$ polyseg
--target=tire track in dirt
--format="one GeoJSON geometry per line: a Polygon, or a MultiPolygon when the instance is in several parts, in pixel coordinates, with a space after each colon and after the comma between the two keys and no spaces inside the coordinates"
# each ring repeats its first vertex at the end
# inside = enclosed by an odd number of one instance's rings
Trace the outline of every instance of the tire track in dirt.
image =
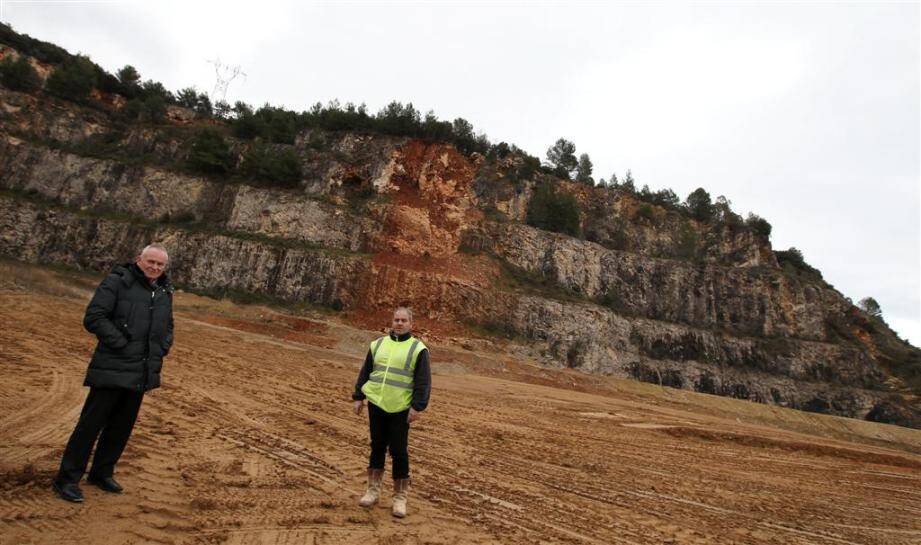
{"type": "MultiPolygon", "coordinates": [[[[695,545],[828,544],[913,545],[921,532],[916,484],[921,481],[921,471],[891,462],[891,455],[921,461],[915,454],[845,441],[847,426],[837,426],[833,441],[761,426],[756,429],[713,416],[705,396],[680,395],[680,404],[636,395],[594,394],[461,374],[435,375],[431,407],[413,427],[411,450],[414,483],[410,493],[410,517],[398,522],[389,515],[390,482],[381,505],[366,511],[354,505],[363,486],[368,449],[367,419],[350,413],[349,395],[360,361],[361,347],[340,351],[189,320],[179,312],[176,347],[164,367],[164,388],[146,396],[137,427],[118,471],[127,493],[117,498],[86,486],[87,503],[76,507],[57,500],[46,487],[55,467],[56,433],[65,435],[82,397],[79,384],[86,361],[75,362],[74,354],[90,348],[93,340],[78,328],[85,301],[29,295],[19,297],[14,310],[25,326],[0,333],[0,365],[21,396],[0,391],[0,408],[12,427],[0,430],[0,442],[22,449],[14,471],[34,463],[34,476],[12,474],[0,488],[0,543],[62,543],[79,534],[100,543],[288,544],[507,543],[685,543],[695,545]],[[47,415],[60,407],[25,412],[51,390],[72,385],[75,394],[65,411],[47,415]],[[63,341],[40,333],[50,325],[68,333],[63,341]],[[668,435],[674,427],[703,429],[684,438],[668,435]],[[808,445],[809,452],[786,448],[798,442],[808,445]],[[53,386],[53,369],[60,371],[61,386],[53,386]],[[847,456],[822,455],[838,449],[847,456]]],[[[553,383],[554,372],[541,370],[540,382],[553,383]]],[[[208,312],[208,300],[196,299],[197,312],[208,312]]],[[[268,334],[273,318],[254,329],[268,334]]],[[[15,321],[0,304],[0,320],[15,321]]],[[[372,333],[352,332],[348,337],[362,340],[372,333]]],[[[248,316],[270,313],[238,308],[248,316]]],[[[778,424],[789,411],[775,411],[778,424]]],[[[719,399],[720,408],[737,402],[719,399]]]]}

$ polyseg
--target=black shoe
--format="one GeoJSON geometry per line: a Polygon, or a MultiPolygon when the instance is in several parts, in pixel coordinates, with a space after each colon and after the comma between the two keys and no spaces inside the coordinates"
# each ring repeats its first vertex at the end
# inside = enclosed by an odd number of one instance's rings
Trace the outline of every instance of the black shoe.
{"type": "Polygon", "coordinates": [[[77,483],[62,483],[56,480],[52,481],[52,488],[58,495],[58,496],[67,501],[78,503],[83,502],[84,498],[81,490],[77,483]]]}
{"type": "Polygon", "coordinates": [[[113,477],[100,477],[88,476],[86,480],[104,491],[112,493],[120,493],[124,490],[113,477]]]}

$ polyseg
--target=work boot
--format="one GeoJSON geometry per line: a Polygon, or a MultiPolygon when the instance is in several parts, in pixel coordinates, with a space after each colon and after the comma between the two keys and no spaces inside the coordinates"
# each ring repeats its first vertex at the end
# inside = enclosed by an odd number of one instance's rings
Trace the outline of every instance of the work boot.
{"type": "Polygon", "coordinates": [[[371,507],[379,501],[381,489],[381,484],[384,471],[383,469],[374,469],[368,468],[368,484],[366,492],[360,500],[359,505],[366,508],[371,507]]]}
{"type": "Polygon", "coordinates": [[[407,513],[407,494],[409,489],[410,481],[408,477],[403,479],[394,479],[394,491],[392,511],[393,516],[401,518],[405,517],[407,513]]]}

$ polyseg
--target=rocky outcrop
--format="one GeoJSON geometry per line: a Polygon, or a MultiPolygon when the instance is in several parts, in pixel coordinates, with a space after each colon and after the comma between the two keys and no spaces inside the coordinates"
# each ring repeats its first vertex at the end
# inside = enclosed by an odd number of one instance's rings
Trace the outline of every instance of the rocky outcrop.
{"type": "Polygon", "coordinates": [[[87,269],[106,271],[114,264],[129,260],[136,251],[153,240],[160,241],[169,248],[171,255],[171,274],[178,285],[188,289],[219,293],[230,291],[249,292],[292,301],[301,301],[338,308],[355,303],[356,296],[350,289],[366,276],[370,266],[367,259],[360,256],[347,256],[309,248],[300,248],[214,233],[190,231],[167,226],[139,224],[126,220],[89,216],[77,212],[0,196],[0,254],[31,262],[67,265],[87,269]]]}
{"type": "MultiPolygon", "coordinates": [[[[142,126],[118,128],[103,113],[49,99],[0,90],[0,254],[23,260],[105,270],[153,239],[166,243],[171,251],[173,276],[181,287],[208,292],[244,292],[347,310],[353,318],[409,303],[434,330],[474,324],[519,343],[546,364],[798,408],[920,426],[921,412],[903,371],[919,353],[884,328],[873,326],[841,295],[821,281],[781,269],[766,239],[747,230],[700,223],[674,210],[640,203],[634,196],[556,181],[581,202],[583,239],[545,232],[522,224],[534,187],[546,174],[537,173],[512,180],[515,156],[500,161],[465,155],[449,145],[382,136],[304,131],[289,148],[301,159],[303,176],[298,189],[275,189],[190,174],[183,167],[190,127],[168,131],[142,126]]],[[[238,157],[249,143],[232,141],[238,157]]]]}
{"type": "Polygon", "coordinates": [[[564,288],[612,308],[625,315],[710,327],[747,335],[794,337],[813,340],[827,340],[824,317],[828,313],[842,313],[846,308],[846,301],[838,294],[821,286],[807,285],[785,276],[779,268],[760,265],[740,267],[704,261],[696,263],[685,260],[667,259],[608,249],[598,244],[543,231],[522,224],[485,222],[482,229],[468,234],[468,244],[486,251],[519,268],[549,279],[564,288]]]}

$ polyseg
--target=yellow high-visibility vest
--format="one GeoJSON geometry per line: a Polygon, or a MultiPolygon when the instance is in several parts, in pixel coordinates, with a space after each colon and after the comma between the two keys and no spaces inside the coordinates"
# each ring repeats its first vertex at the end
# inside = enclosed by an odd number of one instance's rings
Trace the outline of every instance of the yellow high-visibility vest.
{"type": "Polygon", "coordinates": [[[411,406],[413,389],[413,375],[418,355],[427,348],[421,341],[411,336],[405,341],[395,341],[389,336],[384,336],[370,343],[373,362],[372,374],[362,387],[362,391],[369,401],[386,412],[393,413],[404,411],[411,406]]]}

